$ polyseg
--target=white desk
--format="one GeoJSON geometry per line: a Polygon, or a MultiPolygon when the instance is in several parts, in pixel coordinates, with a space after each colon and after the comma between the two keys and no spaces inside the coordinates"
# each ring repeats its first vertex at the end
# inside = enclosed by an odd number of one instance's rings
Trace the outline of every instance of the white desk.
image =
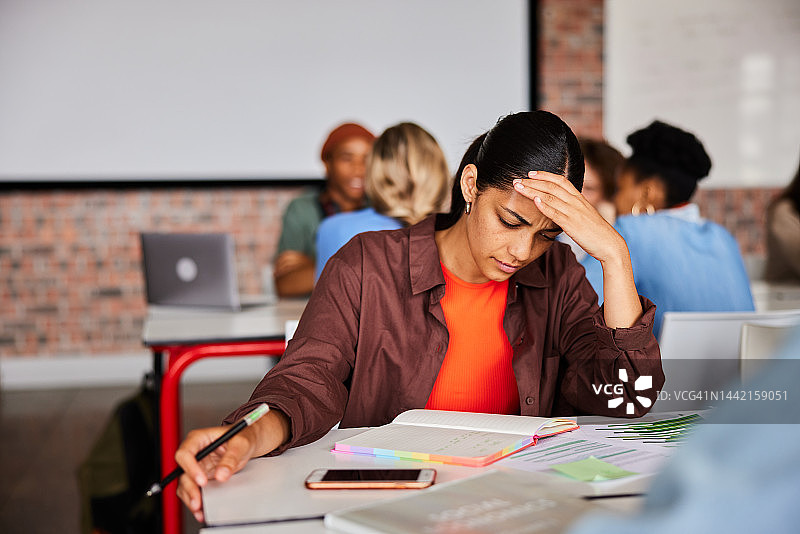
{"type": "MultiPolygon", "coordinates": [[[[309,490],[304,487],[304,479],[314,468],[329,468],[386,467],[409,468],[431,467],[437,470],[436,484],[459,479],[493,469],[504,469],[496,464],[479,468],[335,453],[329,452],[336,441],[360,432],[365,429],[334,429],[317,442],[289,450],[279,456],[251,460],[246,467],[225,483],[210,482],[203,492],[204,511],[209,528],[201,530],[204,534],[255,534],[327,532],[321,519],[252,525],[243,524],[323,515],[331,511],[396,497],[419,490],[309,490]]],[[[591,484],[568,480],[557,475],[531,472],[527,474],[555,490],[574,495],[593,495],[598,492],[591,484]]],[[[641,498],[619,498],[594,501],[599,505],[625,513],[632,513],[641,503],[641,498]]],[[[636,487],[615,486],[620,493],[642,491],[643,485],[640,480],[636,487]]]]}
{"type": "Polygon", "coordinates": [[[165,306],[150,306],[144,323],[143,334],[143,342],[147,347],[212,343],[225,343],[272,339],[283,339],[286,321],[299,319],[307,303],[306,299],[288,299],[279,301],[273,305],[247,306],[242,310],[237,312],[211,309],[165,306]]]}
{"type": "MultiPolygon", "coordinates": [[[[302,299],[287,299],[272,305],[251,305],[247,303],[240,312],[184,307],[150,306],[144,325],[142,342],[153,351],[155,382],[159,408],[157,413],[160,468],[163,477],[175,467],[174,454],[181,440],[180,378],[186,368],[199,359],[211,357],[255,356],[281,356],[285,347],[285,330],[287,321],[299,319],[308,301],[302,299]]],[[[181,533],[181,507],[173,485],[167,487],[162,494],[163,532],[170,534],[181,533]]]]}
{"type": "Polygon", "coordinates": [[[768,282],[764,280],[751,280],[751,291],[757,311],[790,310],[795,310],[800,309],[800,284],[773,282],[768,282]]]}

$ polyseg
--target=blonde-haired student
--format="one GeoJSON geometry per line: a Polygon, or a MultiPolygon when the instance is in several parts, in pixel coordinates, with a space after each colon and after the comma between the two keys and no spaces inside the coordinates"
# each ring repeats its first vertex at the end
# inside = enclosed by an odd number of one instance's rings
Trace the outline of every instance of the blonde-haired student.
{"type": "Polygon", "coordinates": [[[435,139],[429,132],[415,123],[403,122],[388,128],[376,139],[367,166],[365,181],[365,192],[371,204],[368,208],[354,212],[337,214],[322,221],[317,232],[316,243],[317,252],[316,275],[318,279],[328,259],[332,256],[355,235],[367,231],[392,230],[415,224],[430,214],[441,211],[447,198],[449,186],[449,173],[444,153],[435,139]]]}

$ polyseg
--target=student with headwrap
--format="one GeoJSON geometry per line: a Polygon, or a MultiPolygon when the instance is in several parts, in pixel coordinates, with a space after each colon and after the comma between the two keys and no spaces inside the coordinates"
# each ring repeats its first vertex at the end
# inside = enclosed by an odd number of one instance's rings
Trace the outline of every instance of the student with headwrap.
{"type": "Polygon", "coordinates": [[[334,129],[327,138],[321,150],[321,158],[326,168],[326,182],[323,190],[309,192],[293,200],[288,206],[282,218],[282,230],[277,248],[274,271],[276,289],[279,296],[284,297],[305,296],[311,293],[314,285],[314,274],[316,254],[315,238],[318,227],[323,218],[338,213],[353,211],[363,207],[364,197],[364,178],[367,158],[375,136],[363,126],[353,123],[345,123],[334,129]]]}
{"type": "MultiPolygon", "coordinates": [[[[701,217],[698,206],[690,201],[700,180],[707,176],[711,168],[711,161],[702,144],[694,135],[674,126],[655,120],[648,126],[629,135],[627,141],[633,151],[620,170],[614,202],[618,216],[614,226],[627,242],[632,262],[635,282],[640,293],[653,301],[657,307],[653,333],[659,334],[664,311],[753,311],[754,307],[748,278],[737,242],[725,228],[701,217]]],[[[602,301],[603,289],[601,265],[586,265],[588,278],[602,301]]]]}

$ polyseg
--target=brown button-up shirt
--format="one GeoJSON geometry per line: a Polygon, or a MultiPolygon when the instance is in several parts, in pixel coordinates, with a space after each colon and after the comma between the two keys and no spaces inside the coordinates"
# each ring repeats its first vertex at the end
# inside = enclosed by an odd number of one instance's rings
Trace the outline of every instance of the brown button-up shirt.
{"type": "MultiPolygon", "coordinates": [[[[440,302],[446,288],[434,235],[434,216],[416,225],[398,230],[358,234],[328,261],[283,357],[258,384],[249,402],[225,419],[230,423],[263,402],[284,412],[291,420],[291,439],[274,453],[319,439],[340,420],[343,428],[386,424],[402,411],[425,407],[448,346],[449,334],[440,302]]],[[[654,400],[664,381],[658,345],[651,331],[655,307],[648,299],[641,298],[644,315],[634,327],[614,330],[607,327],[593,290],[568,246],[556,242],[545,254],[510,278],[503,325],[513,349],[513,368],[518,388],[521,414],[535,416],[572,415],[584,413],[626,416],[626,403],[613,409],[608,407],[613,385],[622,384],[626,401],[633,401],[635,417],[648,410],[633,399],[638,395],[654,400]],[[634,380],[641,375],[652,375],[653,388],[634,392],[634,380]],[[621,380],[619,370],[625,369],[628,381],[621,380]]]]}

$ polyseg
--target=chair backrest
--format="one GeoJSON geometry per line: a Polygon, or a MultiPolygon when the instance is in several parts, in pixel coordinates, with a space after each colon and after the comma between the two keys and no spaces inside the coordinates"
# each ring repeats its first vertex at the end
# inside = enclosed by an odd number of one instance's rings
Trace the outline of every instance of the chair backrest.
{"type": "Polygon", "coordinates": [[[659,342],[666,381],[659,399],[652,411],[668,411],[706,408],[717,403],[711,394],[740,380],[740,334],[743,324],[770,325],[788,325],[800,323],[800,310],[767,312],[665,312],[659,342]]]}
{"type": "Polygon", "coordinates": [[[800,321],[796,324],[758,324],[746,323],[742,325],[740,339],[740,365],[741,379],[743,383],[750,381],[757,373],[766,361],[772,358],[786,341],[791,333],[800,327],[800,321]]]}

